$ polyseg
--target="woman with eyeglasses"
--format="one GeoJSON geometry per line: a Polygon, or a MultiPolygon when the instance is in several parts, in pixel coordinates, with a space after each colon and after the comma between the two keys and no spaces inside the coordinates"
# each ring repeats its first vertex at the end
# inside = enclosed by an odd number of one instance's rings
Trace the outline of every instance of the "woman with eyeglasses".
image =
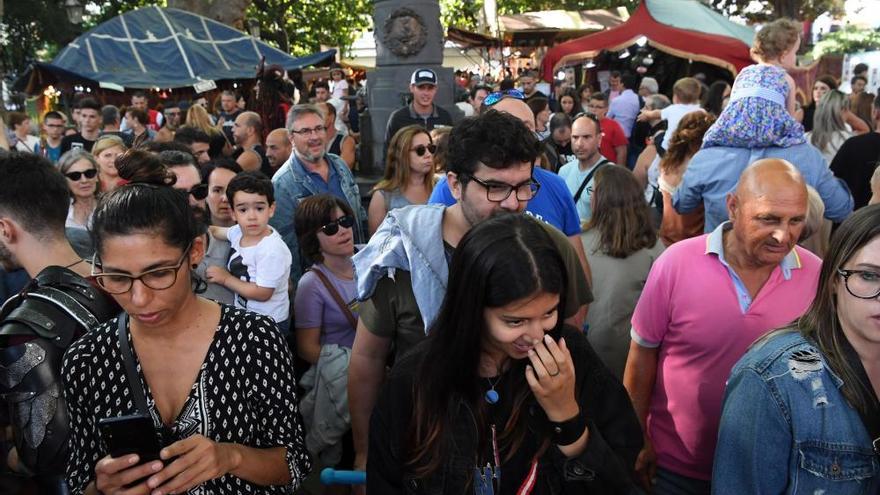
{"type": "Polygon", "coordinates": [[[72,149],[63,155],[58,162],[58,166],[62,174],[66,176],[71,195],[70,207],[65,227],[85,230],[89,228],[93,213],[97,205],[98,189],[98,165],[93,155],[82,149],[72,149]]]}
{"type": "Polygon", "coordinates": [[[388,146],[384,177],[371,191],[372,196],[368,210],[368,226],[370,236],[376,231],[388,212],[394,209],[410,205],[427,203],[435,184],[433,157],[436,148],[428,131],[423,126],[411,125],[400,129],[392,138],[388,146]]]}
{"type": "Polygon", "coordinates": [[[821,270],[816,296],[806,314],[786,328],[771,333],[756,342],[733,370],[728,382],[714,463],[713,494],[740,494],[825,493],[838,495],[880,493],[880,339],[880,204],[857,209],[836,231],[821,270]]]}
{"type": "Polygon", "coordinates": [[[299,356],[311,366],[299,383],[306,392],[300,405],[307,433],[307,445],[311,453],[325,464],[340,469],[351,469],[354,461],[354,448],[351,435],[347,388],[349,361],[354,340],[358,313],[356,302],[357,291],[352,260],[354,249],[353,233],[354,215],[347,202],[331,194],[322,194],[305,198],[298,206],[295,216],[295,226],[302,255],[313,265],[298,281],[294,303],[296,348],[299,356]]]}
{"type": "Polygon", "coordinates": [[[98,165],[98,173],[100,188],[100,192],[108,192],[114,189],[118,186],[119,177],[115,163],[116,158],[127,150],[125,143],[119,136],[113,135],[103,135],[95,143],[92,149],[92,153],[95,158],[98,165]]]}
{"type": "Polygon", "coordinates": [[[134,152],[117,162],[120,177],[129,182],[103,197],[94,215],[92,233],[97,250],[93,263],[94,280],[125,310],[120,317],[94,329],[70,347],[62,364],[63,388],[70,412],[71,433],[67,478],[72,494],[122,493],[164,495],[174,493],[291,493],[311,470],[298,411],[292,358],[272,319],[199,297],[195,288],[202,284],[192,271],[204,256],[203,226],[196,219],[184,193],[172,188],[175,178],[154,155],[134,152]],[[161,441],[160,460],[146,461],[134,453],[111,457],[99,420],[141,413],[154,428],[139,433],[154,436],[161,441]],[[138,405],[138,390],[144,395],[143,406],[138,405]],[[130,366],[133,378],[127,377],[126,366],[130,366]]]}

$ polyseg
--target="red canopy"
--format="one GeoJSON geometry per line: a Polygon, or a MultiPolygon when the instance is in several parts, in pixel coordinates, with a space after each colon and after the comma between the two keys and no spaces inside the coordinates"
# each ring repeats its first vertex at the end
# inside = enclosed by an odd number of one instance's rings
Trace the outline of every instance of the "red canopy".
{"type": "Polygon", "coordinates": [[[558,67],[595,57],[603,50],[616,51],[630,46],[643,36],[647,38],[649,44],[659,50],[676,56],[717,65],[729,70],[735,75],[743,68],[754,63],[750,57],[750,45],[743,40],[750,39],[751,29],[744,26],[736,25],[699,2],[691,0],[644,0],[626,22],[615,27],[560,44],[548,50],[542,61],[543,77],[550,82],[558,67]],[[681,26],[694,26],[687,29],[681,26]]]}

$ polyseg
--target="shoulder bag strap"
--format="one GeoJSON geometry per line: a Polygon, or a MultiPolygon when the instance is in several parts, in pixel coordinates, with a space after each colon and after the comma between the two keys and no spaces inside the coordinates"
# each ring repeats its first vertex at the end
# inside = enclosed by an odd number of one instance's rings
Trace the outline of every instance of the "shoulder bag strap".
{"type": "Polygon", "coordinates": [[[139,413],[146,415],[149,414],[144,390],[138,374],[135,367],[134,360],[128,340],[127,335],[127,327],[128,317],[127,313],[122,312],[118,318],[117,336],[127,377],[134,401],[139,413]]]}
{"type": "Polygon", "coordinates": [[[607,160],[603,159],[600,163],[595,166],[587,175],[581,184],[574,196],[574,201],[576,205],[583,192],[597,170],[605,165],[611,163],[607,160]]]}
{"type": "Polygon", "coordinates": [[[316,275],[321,281],[343,312],[344,315],[355,330],[357,327],[357,321],[347,304],[344,302],[341,296],[324,273],[323,273],[318,269],[310,269],[310,271],[316,275]]]}

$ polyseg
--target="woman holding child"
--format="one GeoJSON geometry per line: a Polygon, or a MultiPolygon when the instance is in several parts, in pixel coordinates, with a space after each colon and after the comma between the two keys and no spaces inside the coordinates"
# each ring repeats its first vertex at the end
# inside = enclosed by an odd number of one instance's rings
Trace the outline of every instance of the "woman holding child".
{"type": "Polygon", "coordinates": [[[162,495],[177,493],[289,493],[297,488],[310,469],[298,412],[291,356],[272,319],[198,297],[194,288],[199,285],[192,269],[204,255],[203,231],[192,212],[185,193],[171,188],[175,178],[156,157],[142,151],[131,151],[116,162],[120,177],[129,182],[104,196],[94,215],[92,232],[97,250],[92,271],[97,282],[123,309],[125,313],[85,335],[68,349],[62,367],[65,397],[70,410],[71,436],[67,479],[73,494],[126,493],[162,495]],[[148,415],[161,441],[160,461],[145,462],[134,454],[111,457],[97,425],[100,419],[139,413],[148,415]],[[145,396],[144,411],[133,403],[138,390],[145,396]],[[126,362],[132,366],[133,380],[127,378],[126,362]]]}

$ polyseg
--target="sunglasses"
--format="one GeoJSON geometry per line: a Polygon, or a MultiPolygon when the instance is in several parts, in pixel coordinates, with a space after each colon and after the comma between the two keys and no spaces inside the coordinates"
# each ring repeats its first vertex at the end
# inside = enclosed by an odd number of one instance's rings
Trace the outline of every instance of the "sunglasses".
{"type": "Polygon", "coordinates": [[[208,194],[208,184],[197,184],[191,188],[187,193],[191,195],[197,200],[202,200],[206,198],[208,194]]]}
{"type": "Polygon", "coordinates": [[[504,91],[494,92],[488,95],[483,101],[483,106],[490,107],[502,100],[505,97],[511,97],[520,100],[524,100],[525,96],[520,90],[514,89],[504,91]]]}
{"type": "Polygon", "coordinates": [[[353,227],[354,223],[354,218],[348,214],[338,218],[323,226],[318,229],[328,236],[332,236],[336,235],[340,228],[349,228],[353,227]]]}
{"type": "Polygon", "coordinates": [[[420,157],[425,155],[426,151],[432,154],[435,154],[437,147],[433,144],[427,145],[420,145],[410,150],[413,151],[420,157]]]}
{"type": "Polygon", "coordinates": [[[66,177],[75,182],[80,180],[81,177],[84,176],[88,179],[92,179],[96,177],[97,173],[97,169],[91,169],[81,172],[79,171],[67,173],[65,175],[66,177]]]}

